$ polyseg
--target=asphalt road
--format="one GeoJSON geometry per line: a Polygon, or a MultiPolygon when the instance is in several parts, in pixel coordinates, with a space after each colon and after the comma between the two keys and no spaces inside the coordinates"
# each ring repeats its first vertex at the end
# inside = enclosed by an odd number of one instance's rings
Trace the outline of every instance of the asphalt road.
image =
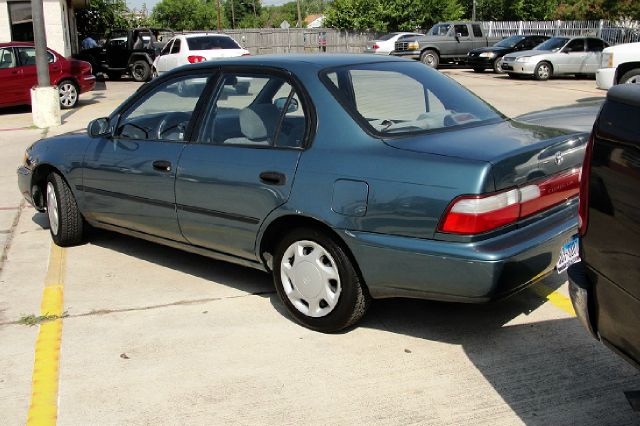
{"type": "MultiPolygon", "coordinates": [[[[36,342],[40,328],[17,323],[31,313],[38,316],[45,286],[63,290],[60,348],[57,422],[61,425],[182,424],[356,424],[626,425],[640,422],[622,392],[640,388],[640,377],[635,370],[585,333],[567,305],[565,276],[560,275],[499,304],[475,306],[400,299],[376,302],[359,326],[338,335],[317,334],[293,323],[276,296],[269,275],[108,232],[94,232],[87,244],[61,251],[51,245],[46,216],[24,206],[17,191],[15,171],[25,147],[41,136],[85,127],[90,119],[106,115],[137,88],[136,82],[113,82],[81,99],[80,108],[66,113],[64,126],[44,132],[30,128],[30,115],[26,109],[0,110],[0,246],[4,252],[0,272],[0,417],[4,425],[25,424],[32,399],[42,401],[42,395],[32,395],[32,376],[38,381],[44,373],[34,370],[34,361],[46,357],[45,342],[36,342]]],[[[457,70],[443,71],[510,116],[603,96],[592,80],[561,79],[543,83],[457,70]]]]}

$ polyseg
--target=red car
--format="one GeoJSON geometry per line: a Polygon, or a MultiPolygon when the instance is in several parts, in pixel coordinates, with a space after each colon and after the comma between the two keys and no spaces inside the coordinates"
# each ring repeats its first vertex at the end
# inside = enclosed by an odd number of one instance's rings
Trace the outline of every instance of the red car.
{"type": "MultiPolygon", "coordinates": [[[[2,95],[0,99],[0,107],[31,104],[30,89],[37,84],[36,55],[33,43],[21,42],[11,42],[9,43],[0,43],[0,91],[2,95]]],[[[65,109],[76,106],[80,94],[94,89],[96,82],[95,78],[92,74],[91,65],[86,62],[67,58],[48,48],[50,81],[52,85],[56,85],[59,91],[61,107],[65,109]]]]}

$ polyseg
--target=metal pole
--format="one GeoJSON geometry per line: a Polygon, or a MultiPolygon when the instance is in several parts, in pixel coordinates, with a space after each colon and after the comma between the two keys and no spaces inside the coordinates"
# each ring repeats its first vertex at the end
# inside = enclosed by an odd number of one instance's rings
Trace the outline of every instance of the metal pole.
{"type": "Polygon", "coordinates": [[[36,55],[36,60],[38,83],[38,87],[46,87],[50,86],[49,65],[48,61],[47,48],[43,7],[43,0],[32,0],[32,14],[34,35],[34,39],[36,55]]]}
{"type": "Polygon", "coordinates": [[[220,0],[217,0],[217,20],[218,32],[222,31],[221,30],[221,5],[220,0]]]}
{"type": "Polygon", "coordinates": [[[300,0],[298,0],[296,1],[297,5],[297,20],[298,18],[297,26],[298,28],[302,28],[302,20],[301,13],[300,0]]]}
{"type": "Polygon", "coordinates": [[[476,19],[476,0],[473,0],[472,7],[472,19],[470,20],[475,21],[476,19]]]}

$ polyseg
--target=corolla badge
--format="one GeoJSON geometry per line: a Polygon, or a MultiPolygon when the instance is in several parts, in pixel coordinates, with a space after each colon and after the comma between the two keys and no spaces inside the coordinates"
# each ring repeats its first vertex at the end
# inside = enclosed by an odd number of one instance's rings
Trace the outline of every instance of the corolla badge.
{"type": "Polygon", "coordinates": [[[560,165],[563,163],[564,159],[563,155],[561,152],[557,152],[555,156],[555,161],[556,165],[560,165]]]}

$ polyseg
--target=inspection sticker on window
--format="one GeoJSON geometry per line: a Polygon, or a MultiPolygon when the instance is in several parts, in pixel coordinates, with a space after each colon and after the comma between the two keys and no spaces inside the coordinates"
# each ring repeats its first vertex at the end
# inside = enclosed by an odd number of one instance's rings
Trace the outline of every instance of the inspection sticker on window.
{"type": "Polygon", "coordinates": [[[561,248],[560,252],[560,256],[556,266],[557,271],[559,274],[565,271],[571,265],[580,261],[579,250],[579,239],[575,238],[570,242],[566,244],[561,248]]]}

